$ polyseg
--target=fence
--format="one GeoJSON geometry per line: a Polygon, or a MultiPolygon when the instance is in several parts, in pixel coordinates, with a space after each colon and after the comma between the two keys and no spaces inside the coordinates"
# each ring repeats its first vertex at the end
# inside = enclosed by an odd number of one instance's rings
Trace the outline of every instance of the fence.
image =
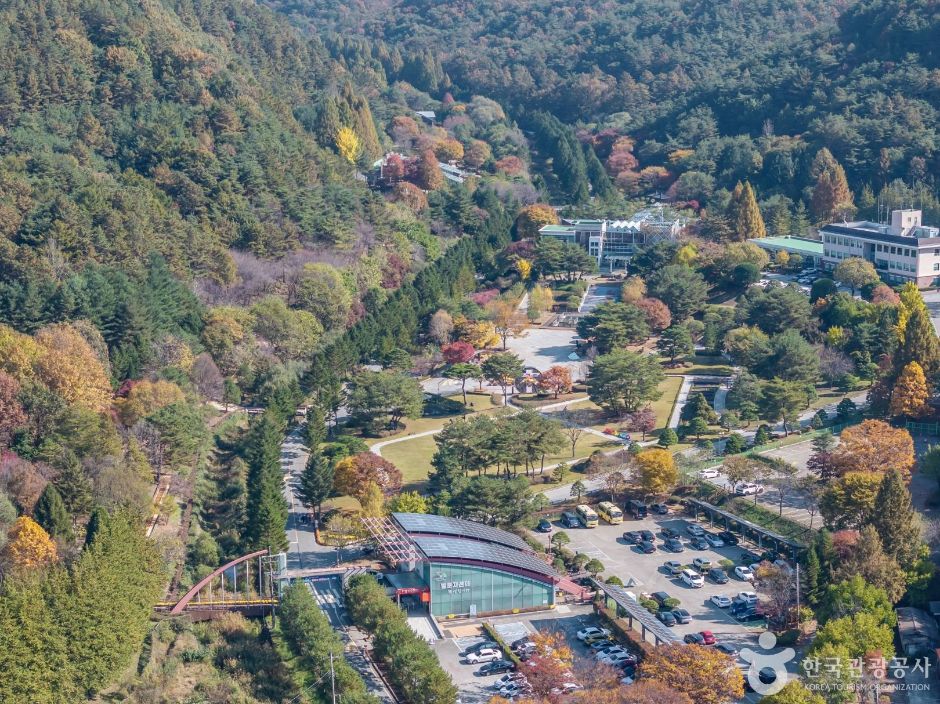
{"type": "Polygon", "coordinates": [[[940,423],[909,422],[907,422],[905,427],[911,435],[918,436],[936,436],[940,435],[940,423]]]}

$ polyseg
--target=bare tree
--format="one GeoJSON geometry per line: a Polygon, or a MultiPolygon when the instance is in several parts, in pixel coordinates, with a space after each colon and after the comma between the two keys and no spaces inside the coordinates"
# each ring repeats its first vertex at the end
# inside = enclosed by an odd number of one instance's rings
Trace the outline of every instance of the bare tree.
{"type": "Polygon", "coordinates": [[[803,499],[804,508],[810,514],[810,521],[809,528],[812,529],[815,517],[819,510],[819,502],[824,489],[819,480],[814,475],[807,475],[797,479],[796,486],[803,499]]]}
{"type": "Polygon", "coordinates": [[[767,615],[771,622],[779,627],[787,626],[791,618],[796,602],[796,584],[795,573],[788,568],[775,565],[766,565],[758,568],[756,575],[766,599],[765,603],[767,615]]]}
{"type": "Polygon", "coordinates": [[[828,347],[823,347],[820,353],[820,372],[824,379],[830,384],[834,384],[842,377],[852,372],[855,368],[851,359],[841,351],[828,347]]]}
{"type": "Polygon", "coordinates": [[[605,487],[610,496],[610,501],[615,502],[617,496],[622,495],[625,490],[628,482],[622,472],[614,470],[605,475],[604,479],[605,487]]]}

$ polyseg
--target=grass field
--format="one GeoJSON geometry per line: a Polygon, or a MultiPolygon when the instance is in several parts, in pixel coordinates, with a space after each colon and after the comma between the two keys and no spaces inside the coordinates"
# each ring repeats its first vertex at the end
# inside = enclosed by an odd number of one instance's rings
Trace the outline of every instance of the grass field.
{"type": "Polygon", "coordinates": [[[854,396],[860,394],[868,387],[868,382],[864,387],[855,391],[847,392],[826,386],[816,386],[817,398],[810,404],[809,408],[814,409],[819,409],[831,404],[840,402],[844,398],[854,396]]]}
{"type": "MultiPolygon", "coordinates": [[[[461,413],[447,416],[424,417],[416,419],[404,419],[403,422],[405,427],[392,434],[381,437],[371,438],[373,437],[363,438],[368,446],[381,442],[441,428],[451,419],[461,417],[461,413]]],[[[467,393],[468,402],[467,413],[489,412],[499,407],[493,405],[490,393],[467,393]]],[[[452,400],[461,401],[463,397],[459,395],[450,397],[452,400]]]]}
{"type": "MultiPolygon", "coordinates": [[[[382,448],[382,456],[396,465],[402,473],[405,490],[421,489],[431,470],[431,460],[437,448],[433,434],[392,444],[382,448]]],[[[597,450],[607,451],[621,446],[621,443],[589,433],[583,433],[576,444],[575,457],[571,458],[570,443],[561,453],[545,458],[545,466],[563,462],[573,461],[587,457],[597,450]]]]}
{"type": "MultiPolygon", "coordinates": [[[[659,389],[663,392],[661,398],[649,404],[656,416],[656,426],[650,435],[654,435],[664,429],[667,425],[682,384],[682,378],[678,376],[669,376],[660,384],[659,389]]],[[[598,406],[588,399],[570,403],[567,408],[573,410],[587,410],[597,412],[596,422],[591,422],[590,427],[603,431],[604,428],[617,426],[616,422],[604,420],[602,411],[598,406]]]]}
{"type": "Polygon", "coordinates": [[[731,376],[733,372],[732,368],[724,358],[719,356],[697,355],[690,355],[681,360],[680,364],[674,367],[668,366],[668,360],[664,358],[659,359],[666,367],[667,373],[690,375],[717,376],[731,376]]]}

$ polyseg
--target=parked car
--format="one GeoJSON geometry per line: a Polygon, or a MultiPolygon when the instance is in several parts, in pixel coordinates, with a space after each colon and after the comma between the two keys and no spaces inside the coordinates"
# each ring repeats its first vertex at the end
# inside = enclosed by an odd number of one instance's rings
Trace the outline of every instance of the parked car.
{"type": "Polygon", "coordinates": [[[657,619],[661,621],[665,626],[670,627],[675,626],[677,622],[676,619],[671,611],[661,611],[656,614],[657,619]]]}
{"type": "Polygon", "coordinates": [[[657,591],[650,594],[650,598],[654,601],[661,607],[664,605],[667,600],[671,599],[670,595],[663,591],[657,591]]]}
{"type": "Polygon", "coordinates": [[[724,546],[724,542],[718,535],[708,532],[707,532],[702,536],[711,547],[716,548],[724,546]]]}
{"type": "Polygon", "coordinates": [[[656,547],[654,543],[648,540],[644,540],[638,544],[637,548],[638,547],[642,553],[647,554],[651,554],[656,552],[656,547]]]}
{"type": "Polygon", "coordinates": [[[491,648],[485,648],[477,652],[471,653],[465,657],[468,664],[475,664],[491,662],[498,660],[503,659],[502,653],[499,649],[491,648]]]}
{"type": "Polygon", "coordinates": [[[515,662],[500,659],[483,665],[474,674],[478,676],[486,676],[503,673],[512,672],[516,667],[515,662]]]}
{"type": "Polygon", "coordinates": [[[515,654],[520,657],[524,655],[528,656],[536,652],[537,648],[536,643],[527,643],[512,649],[515,654]]]}
{"type": "Polygon", "coordinates": [[[744,482],[735,486],[735,494],[741,496],[760,494],[764,492],[764,486],[754,483],[744,482]]]}
{"type": "Polygon", "coordinates": [[[721,474],[717,468],[708,468],[700,471],[699,476],[700,479],[707,479],[716,478],[721,474]]]}
{"type": "Polygon", "coordinates": [[[484,649],[499,649],[499,644],[493,641],[485,640],[470,646],[461,653],[460,654],[461,657],[465,657],[473,653],[476,653],[484,649]]]}
{"type": "Polygon", "coordinates": [[[513,649],[517,648],[529,643],[534,644],[530,636],[524,636],[517,639],[510,644],[510,647],[513,649]]]}
{"type": "Polygon", "coordinates": [[[604,634],[596,634],[587,636],[584,640],[584,643],[589,646],[595,642],[600,641],[608,641],[610,638],[609,632],[604,634]]]}
{"type": "Polygon", "coordinates": [[[655,540],[655,535],[652,531],[648,530],[640,530],[638,532],[642,541],[649,541],[651,542],[655,540]]]}
{"type": "Polygon", "coordinates": [[[492,689],[498,690],[512,682],[523,681],[528,681],[524,674],[516,672],[511,672],[500,677],[492,684],[492,689]]]}
{"type": "Polygon", "coordinates": [[[732,657],[737,657],[740,651],[734,646],[730,644],[726,643],[718,643],[714,646],[716,650],[732,657]]]}
{"type": "Polygon", "coordinates": [[[601,660],[609,656],[614,656],[620,653],[625,653],[629,652],[622,644],[615,644],[597,652],[593,655],[596,659],[601,660]]]}
{"type": "Polygon", "coordinates": [[[713,565],[710,559],[702,557],[697,557],[693,559],[692,564],[699,572],[705,572],[709,570],[713,565]]]}
{"type": "Polygon", "coordinates": [[[745,604],[756,604],[758,601],[758,597],[756,593],[752,591],[740,591],[735,598],[735,601],[745,604]]]}
{"type": "Polygon", "coordinates": [[[725,570],[719,567],[714,567],[709,569],[707,575],[715,584],[726,584],[729,580],[728,576],[725,570]]]}
{"type": "Polygon", "coordinates": [[[747,581],[754,581],[755,575],[753,571],[750,567],[739,565],[734,568],[735,576],[742,580],[747,581]]]}
{"type": "Polygon", "coordinates": [[[622,535],[623,540],[632,545],[637,544],[642,540],[639,531],[625,531],[622,535]]]}
{"type": "MultiPolygon", "coordinates": [[[[771,685],[776,681],[777,675],[773,667],[768,666],[759,670],[758,674],[758,678],[763,685],[771,685]]],[[[748,691],[755,691],[750,683],[748,678],[745,678],[745,689],[748,691]]]]}
{"type": "Polygon", "coordinates": [[[514,681],[516,682],[511,682],[500,689],[499,692],[500,696],[506,698],[510,698],[527,694],[532,691],[531,685],[524,681],[514,681]]]}
{"type": "Polygon", "coordinates": [[[714,645],[717,641],[713,633],[709,630],[702,630],[699,634],[703,639],[704,645],[714,645]]]}
{"type": "Polygon", "coordinates": [[[597,654],[616,648],[622,647],[620,644],[611,639],[601,640],[592,642],[588,647],[597,654]]]}
{"type": "Polygon", "coordinates": [[[650,505],[650,509],[654,514],[661,515],[669,515],[669,510],[668,506],[664,503],[655,503],[650,505]]]}
{"type": "Polygon", "coordinates": [[[681,541],[677,538],[668,538],[664,543],[664,548],[672,552],[679,553],[684,552],[684,547],[681,541]]]}
{"type": "Polygon", "coordinates": [[[537,531],[543,533],[550,533],[553,528],[551,522],[546,519],[541,519],[538,524],[537,531]]]}
{"type": "Polygon", "coordinates": [[[690,644],[700,645],[704,645],[704,640],[700,634],[696,633],[689,633],[684,636],[684,642],[690,644]]]}
{"type": "Polygon", "coordinates": [[[708,543],[701,537],[695,537],[689,540],[689,546],[694,549],[701,550],[705,550],[709,548],[708,543]]]}
{"type": "Polygon", "coordinates": [[[662,527],[660,532],[663,537],[667,539],[674,538],[679,538],[681,534],[677,530],[667,527],[662,527]]]}
{"type": "Polygon", "coordinates": [[[636,657],[630,653],[622,653],[613,657],[611,657],[602,659],[601,662],[616,667],[626,664],[636,664],[636,657]]]}
{"type": "Polygon", "coordinates": [[[582,641],[591,636],[608,636],[611,634],[610,630],[603,628],[592,626],[590,626],[580,630],[576,633],[576,637],[582,641]]]}
{"type": "Polygon", "coordinates": [[[684,624],[692,623],[692,618],[689,612],[685,609],[680,608],[672,609],[672,616],[676,619],[677,623],[684,624]]]}
{"type": "Polygon", "coordinates": [[[683,566],[681,562],[673,560],[669,560],[664,563],[664,567],[667,573],[673,576],[680,574],[683,568],[683,566]]]}
{"type": "Polygon", "coordinates": [[[718,594],[712,596],[710,600],[712,604],[720,608],[726,608],[732,605],[732,599],[726,595],[722,594],[718,594]]]}
{"type": "Polygon", "coordinates": [[[700,537],[704,535],[705,531],[700,525],[692,523],[688,525],[686,530],[688,534],[694,537],[700,537]]]}
{"type": "Polygon", "coordinates": [[[696,572],[690,569],[684,569],[680,574],[680,578],[682,582],[693,588],[700,588],[704,586],[704,580],[702,576],[696,572]]]}
{"type": "Polygon", "coordinates": [[[738,545],[739,540],[734,534],[729,531],[720,531],[717,535],[724,541],[725,545],[734,546],[738,545]]]}

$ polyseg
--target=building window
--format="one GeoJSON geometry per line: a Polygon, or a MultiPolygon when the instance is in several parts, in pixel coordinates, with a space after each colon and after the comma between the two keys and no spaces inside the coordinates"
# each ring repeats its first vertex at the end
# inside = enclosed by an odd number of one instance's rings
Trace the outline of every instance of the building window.
{"type": "Polygon", "coordinates": [[[933,271],[940,271],[940,263],[934,263],[933,266],[933,271]]]}

